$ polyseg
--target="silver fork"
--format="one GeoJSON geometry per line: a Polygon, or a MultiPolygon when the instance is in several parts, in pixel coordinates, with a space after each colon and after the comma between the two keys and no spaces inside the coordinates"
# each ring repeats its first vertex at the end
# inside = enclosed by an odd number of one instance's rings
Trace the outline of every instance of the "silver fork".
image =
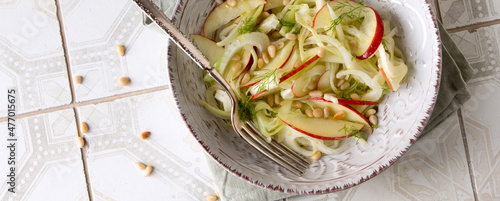
{"type": "Polygon", "coordinates": [[[231,122],[233,127],[237,134],[252,146],[282,167],[300,176],[304,173],[310,163],[299,154],[285,146],[273,140],[269,143],[261,136],[260,132],[252,122],[240,120],[238,115],[239,107],[238,101],[234,92],[229,85],[218,72],[210,64],[200,51],[183,33],[179,31],[165,15],[151,0],[134,0],[137,5],[164,31],[165,31],[172,41],[184,51],[199,67],[208,72],[208,73],[229,95],[232,104],[231,113],[231,122]]]}

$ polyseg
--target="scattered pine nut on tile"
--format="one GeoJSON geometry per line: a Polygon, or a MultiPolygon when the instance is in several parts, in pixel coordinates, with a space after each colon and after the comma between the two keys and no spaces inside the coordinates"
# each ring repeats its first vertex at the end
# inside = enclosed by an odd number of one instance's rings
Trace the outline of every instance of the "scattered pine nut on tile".
{"type": "Polygon", "coordinates": [[[120,56],[124,56],[125,54],[125,47],[122,45],[117,45],[116,48],[117,51],[120,56]]]}
{"type": "Polygon", "coordinates": [[[82,137],[78,137],[77,140],[77,146],[78,144],[79,148],[83,148],[84,147],[86,142],[84,138],[82,137]]]}
{"type": "Polygon", "coordinates": [[[207,201],[214,201],[218,200],[218,197],[214,195],[208,195],[205,197],[207,201]]]}
{"type": "Polygon", "coordinates": [[[126,77],[120,77],[118,80],[118,84],[121,86],[125,86],[129,85],[131,81],[130,78],[126,77]]]}
{"type": "Polygon", "coordinates": [[[144,177],[148,177],[152,172],[153,171],[153,167],[148,165],[144,170],[144,177]]]}
{"type": "Polygon", "coordinates": [[[142,132],[140,135],[141,139],[145,140],[146,139],[150,137],[151,133],[148,131],[144,131],[146,132],[142,132]]]}
{"type": "Polygon", "coordinates": [[[135,164],[134,164],[137,169],[140,170],[145,170],[147,166],[145,164],[141,162],[135,162],[135,164]]]}
{"type": "Polygon", "coordinates": [[[87,133],[89,129],[88,124],[84,122],[81,122],[80,125],[80,130],[82,134],[85,133],[87,133]]]}
{"type": "Polygon", "coordinates": [[[83,81],[83,77],[81,76],[75,76],[74,78],[74,82],[77,84],[81,84],[83,81]]]}

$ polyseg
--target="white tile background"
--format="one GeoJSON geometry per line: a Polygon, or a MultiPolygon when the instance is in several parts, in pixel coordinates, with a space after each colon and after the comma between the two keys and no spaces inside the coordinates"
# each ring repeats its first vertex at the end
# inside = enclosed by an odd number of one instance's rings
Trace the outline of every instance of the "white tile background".
{"type": "MultiPolygon", "coordinates": [[[[18,194],[14,197],[3,189],[0,193],[1,200],[203,200],[205,195],[214,194],[215,188],[206,166],[203,151],[188,131],[178,114],[169,88],[166,64],[166,37],[151,28],[143,26],[139,9],[130,1],[122,0],[50,0],[0,1],[0,92],[12,87],[22,92],[17,98],[19,118],[16,125],[19,143],[18,194]],[[132,166],[136,160],[155,166],[153,174],[146,178],[132,166]],[[78,121],[88,122],[91,130],[83,135],[76,130],[78,121]],[[119,87],[115,81],[122,76],[130,76],[132,81],[131,86],[119,87]],[[87,144],[82,151],[76,147],[75,140],[78,135],[85,136],[87,144]],[[122,44],[128,49],[124,58],[115,53],[115,44],[122,44]],[[70,83],[69,76],[81,75],[85,79],[81,85],[70,83]],[[145,130],[151,131],[152,137],[145,141],[138,138],[138,134],[145,130]]],[[[433,5],[446,27],[477,73],[468,86],[474,96],[462,109],[420,140],[396,163],[378,176],[356,187],[335,193],[313,196],[297,196],[286,200],[500,200],[500,139],[498,121],[500,113],[496,100],[500,99],[500,0],[433,0],[433,5]]],[[[0,106],[0,130],[6,130],[6,109],[0,106]]],[[[6,93],[0,93],[0,105],[6,105],[6,93]]],[[[0,157],[5,158],[8,153],[6,149],[0,149],[0,157]]],[[[8,174],[5,166],[1,166],[0,175],[8,174]]],[[[6,183],[2,181],[1,188],[6,190],[6,183]]],[[[5,136],[1,135],[0,141],[6,142],[5,136]]]]}

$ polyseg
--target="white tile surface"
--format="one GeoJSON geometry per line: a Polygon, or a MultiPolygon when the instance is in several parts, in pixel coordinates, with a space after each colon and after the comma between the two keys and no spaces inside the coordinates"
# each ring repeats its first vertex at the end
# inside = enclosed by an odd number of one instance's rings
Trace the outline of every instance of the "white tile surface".
{"type": "Polygon", "coordinates": [[[77,108],[81,120],[89,123],[90,131],[85,136],[90,147],[87,162],[95,200],[198,200],[203,199],[205,195],[214,193],[213,184],[204,159],[204,154],[200,145],[194,139],[183,123],[178,113],[170,90],[165,90],[104,103],[77,108]],[[155,171],[148,177],[143,177],[143,173],[133,167],[136,160],[153,166],[155,171]],[[151,137],[146,140],[139,139],[139,134],[144,131],[151,131],[151,137]]]}
{"type": "Polygon", "coordinates": [[[452,28],[461,27],[474,24],[500,19],[500,1],[496,0],[436,0],[439,4],[444,27],[448,29],[452,28]]]}
{"type": "MultiPolygon", "coordinates": [[[[15,89],[22,92],[17,97],[17,113],[19,114],[38,110],[67,104],[71,102],[71,96],[67,74],[67,70],[62,46],[61,35],[56,14],[55,2],[48,0],[42,0],[38,1],[20,1],[4,2],[0,3],[0,24],[2,28],[0,30],[0,105],[7,105],[7,89],[15,89]]],[[[6,117],[6,107],[0,107],[0,117],[6,117]]]]}
{"type": "Polygon", "coordinates": [[[499,200],[500,198],[500,145],[500,135],[498,135],[499,126],[498,121],[500,118],[500,108],[491,106],[497,104],[497,101],[500,96],[500,82],[498,78],[495,78],[471,84],[470,90],[473,92],[473,98],[464,106],[463,113],[472,167],[474,174],[478,195],[481,200],[499,200]]]}
{"type": "Polygon", "coordinates": [[[75,86],[76,98],[77,102],[101,98],[123,93],[162,86],[168,83],[166,61],[167,36],[157,31],[143,26],[141,11],[132,1],[118,0],[108,0],[104,1],[96,0],[61,0],[61,7],[66,38],[66,43],[69,53],[70,66],[72,70],[72,76],[83,76],[83,83],[75,86]],[[121,77],[130,77],[131,85],[123,87],[118,85],[117,80],[121,77]],[[123,45],[127,49],[124,57],[119,56],[115,48],[116,45],[123,45]]]}
{"type": "Polygon", "coordinates": [[[306,196],[287,199],[291,201],[308,200],[369,200],[373,198],[375,200],[474,200],[462,137],[459,127],[457,115],[453,115],[425,136],[417,141],[403,157],[390,167],[379,175],[353,188],[338,192],[319,196],[306,196]]]}
{"type": "MultiPolygon", "coordinates": [[[[0,158],[4,159],[0,170],[1,178],[1,185],[0,200],[46,200],[57,201],[55,200],[67,201],[88,200],[88,195],[80,150],[76,144],[76,137],[78,136],[75,123],[74,113],[72,109],[68,109],[50,113],[43,114],[16,120],[16,156],[14,169],[16,169],[16,193],[13,194],[7,191],[7,183],[8,168],[13,166],[7,166],[7,159],[10,154],[10,150],[2,146],[0,150],[0,158]]],[[[0,125],[0,141],[3,143],[12,143],[7,141],[7,135],[2,134],[7,131],[7,123],[3,121],[0,125]]]]}

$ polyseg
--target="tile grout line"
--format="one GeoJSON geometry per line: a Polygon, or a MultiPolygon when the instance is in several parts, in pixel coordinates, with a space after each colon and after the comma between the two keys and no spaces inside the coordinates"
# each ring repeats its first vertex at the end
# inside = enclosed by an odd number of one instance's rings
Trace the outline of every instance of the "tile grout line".
{"type": "MultiPolygon", "coordinates": [[[[153,88],[130,92],[111,96],[102,98],[79,102],[72,103],[65,105],[54,107],[44,109],[36,111],[21,114],[17,115],[16,113],[16,118],[19,119],[33,116],[63,110],[67,109],[76,108],[89,105],[110,102],[120,99],[139,95],[156,92],[164,90],[169,89],[169,85],[164,85],[166,86],[155,87],[153,88]]],[[[4,118],[0,118],[0,122],[5,122],[8,118],[6,117],[2,117],[4,118]]]]}
{"type": "MultiPolygon", "coordinates": [[[[85,137],[81,132],[79,116],[75,107],[76,106],[75,101],[76,97],[76,93],[72,74],[72,70],[70,66],[69,54],[67,46],[66,37],[64,30],[63,20],[62,16],[62,12],[59,0],[55,0],[56,8],[56,13],[59,24],[61,38],[62,42],[62,46],[64,54],[68,77],[70,89],[71,90],[72,100],[70,105],[72,108],[74,113],[77,130],[77,135],[81,137],[85,137]]],[[[93,196],[90,179],[88,167],[87,162],[87,158],[88,146],[85,146],[80,149],[81,157],[84,173],[87,190],[88,195],[88,199],[91,201],[93,200],[93,196]]]]}
{"type": "Polygon", "coordinates": [[[462,136],[463,143],[464,145],[466,158],[468,166],[469,174],[471,181],[471,186],[473,191],[473,195],[475,200],[479,200],[476,183],[471,160],[468,144],[467,139],[464,122],[463,119],[462,110],[458,108],[457,112],[459,123],[460,128],[462,136]]]}
{"type": "Polygon", "coordinates": [[[448,29],[447,29],[449,33],[454,33],[462,31],[472,31],[481,28],[495,25],[500,24],[500,19],[496,19],[498,20],[493,20],[484,22],[476,23],[477,24],[467,25],[465,26],[448,29]]]}

